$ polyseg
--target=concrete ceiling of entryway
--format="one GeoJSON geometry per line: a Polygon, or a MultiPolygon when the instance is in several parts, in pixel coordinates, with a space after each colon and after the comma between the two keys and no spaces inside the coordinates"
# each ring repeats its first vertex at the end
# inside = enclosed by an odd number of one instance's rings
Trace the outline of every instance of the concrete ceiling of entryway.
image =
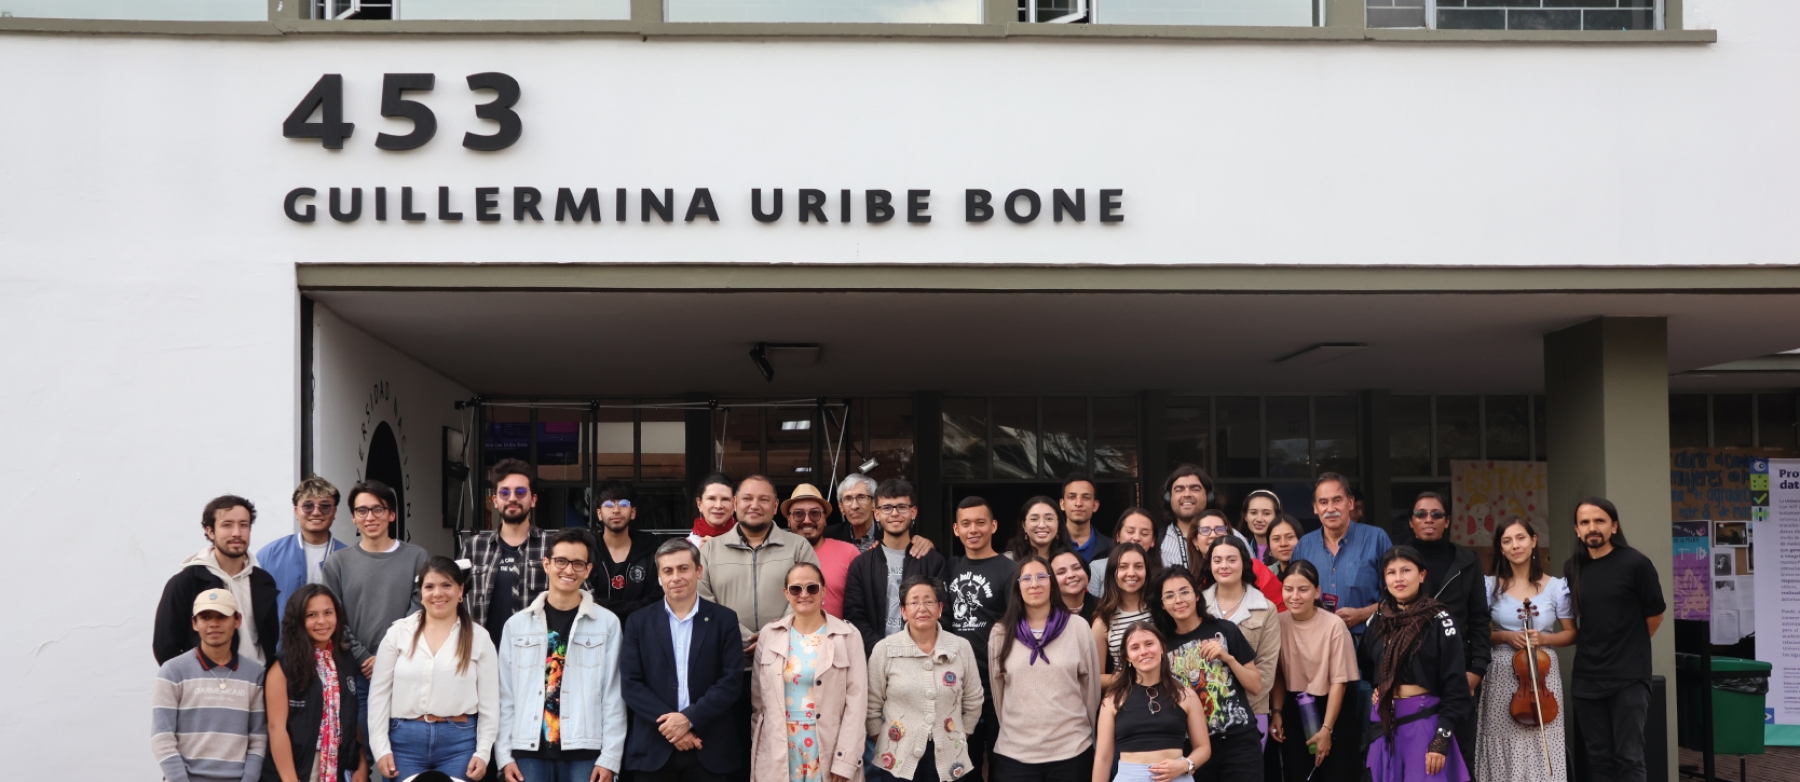
{"type": "MultiPolygon", "coordinates": [[[[902,394],[917,390],[1002,394],[1119,392],[1151,389],[1199,393],[1320,393],[1383,387],[1401,393],[1517,393],[1543,390],[1542,334],[1598,316],[1668,316],[1671,374],[1800,347],[1800,295],[1545,294],[1280,294],[1008,293],[318,291],[307,294],[367,332],[485,396],[656,396],[689,393],[792,396],[902,394]],[[758,342],[821,344],[817,365],[775,355],[776,380],[765,383],[747,353],[758,342]],[[1279,365],[1275,360],[1316,343],[1367,342],[1368,348],[1318,366],[1279,365]]],[[[1763,373],[1708,377],[1677,375],[1671,386],[1682,391],[1800,387],[1800,373],[1763,373]]]]}

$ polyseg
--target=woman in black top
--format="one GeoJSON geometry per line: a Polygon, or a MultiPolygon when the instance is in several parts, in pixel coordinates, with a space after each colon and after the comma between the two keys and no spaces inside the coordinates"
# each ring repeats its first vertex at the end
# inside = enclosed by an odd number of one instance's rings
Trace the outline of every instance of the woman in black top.
{"type": "Polygon", "coordinates": [[[1107,782],[1114,754],[1118,752],[1118,771],[1112,782],[1150,782],[1154,779],[1170,782],[1190,782],[1193,773],[1210,758],[1206,702],[1171,673],[1163,637],[1148,619],[1128,625],[1123,636],[1123,655],[1134,673],[1116,678],[1106,689],[1099,712],[1093,782],[1107,782]],[[1183,752],[1191,744],[1192,752],[1183,752]]]}
{"type": "Polygon", "coordinates": [[[261,777],[262,782],[336,782],[353,769],[354,782],[367,782],[368,772],[357,721],[358,701],[354,679],[361,669],[350,655],[344,635],[342,605],[330,588],[310,583],[296,591],[284,609],[279,657],[267,669],[264,687],[269,746],[261,777]]]}
{"type": "Polygon", "coordinates": [[[1234,622],[1214,617],[1207,608],[1192,574],[1183,568],[1165,568],[1153,589],[1152,615],[1160,628],[1168,628],[1168,656],[1172,675],[1195,690],[1206,704],[1212,756],[1195,777],[1202,782],[1213,780],[1257,780],[1263,778],[1262,739],[1248,697],[1266,686],[1255,664],[1256,652],[1234,622]]]}
{"type": "Polygon", "coordinates": [[[1454,736],[1455,728],[1470,716],[1474,705],[1465,674],[1464,638],[1454,619],[1440,602],[1422,593],[1425,576],[1422,554],[1405,545],[1387,550],[1378,564],[1387,588],[1358,649],[1358,661],[1364,676],[1374,687],[1372,722],[1380,724],[1379,736],[1370,743],[1366,763],[1374,782],[1466,782],[1470,777],[1454,736]]]}

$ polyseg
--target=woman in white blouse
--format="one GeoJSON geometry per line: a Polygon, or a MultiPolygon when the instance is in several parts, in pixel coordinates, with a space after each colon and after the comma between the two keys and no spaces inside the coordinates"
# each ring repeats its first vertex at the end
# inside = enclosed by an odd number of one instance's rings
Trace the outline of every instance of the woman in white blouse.
{"type": "Polygon", "coordinates": [[[369,728],[371,748],[382,776],[405,779],[432,769],[456,778],[481,781],[497,734],[498,686],[497,652],[488,634],[475,625],[462,599],[468,575],[456,562],[442,556],[430,559],[418,574],[422,610],[392,624],[378,650],[369,692],[369,728]]]}

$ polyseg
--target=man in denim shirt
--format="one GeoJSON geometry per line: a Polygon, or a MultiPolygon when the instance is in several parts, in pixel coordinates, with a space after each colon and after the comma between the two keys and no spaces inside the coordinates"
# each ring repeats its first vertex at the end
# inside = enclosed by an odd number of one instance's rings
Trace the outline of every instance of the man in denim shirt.
{"type": "Polygon", "coordinates": [[[598,547],[590,531],[570,527],[553,534],[541,566],[548,576],[548,590],[506,621],[499,650],[500,727],[494,752],[505,782],[610,782],[621,768],[627,722],[619,666],[622,643],[621,623],[611,611],[600,608],[582,587],[592,568],[598,547]]]}
{"type": "Polygon", "coordinates": [[[1384,529],[1350,520],[1352,505],[1348,479],[1339,474],[1327,472],[1320,475],[1315,482],[1314,506],[1322,527],[1302,536],[1293,554],[1293,560],[1308,560],[1320,571],[1321,602],[1348,625],[1352,633],[1359,639],[1381,596],[1381,578],[1377,571],[1378,560],[1393,544],[1384,529]]]}

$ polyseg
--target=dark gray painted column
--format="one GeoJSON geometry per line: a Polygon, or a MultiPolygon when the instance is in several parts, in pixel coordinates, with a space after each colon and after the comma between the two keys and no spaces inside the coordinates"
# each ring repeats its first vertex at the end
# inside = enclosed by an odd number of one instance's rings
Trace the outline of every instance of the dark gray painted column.
{"type": "MultiPolygon", "coordinates": [[[[1621,526],[1629,542],[1657,565],[1666,603],[1673,605],[1672,552],[1668,399],[1667,325],[1666,318],[1613,318],[1603,316],[1544,336],[1550,529],[1552,572],[1558,574],[1577,545],[1571,520],[1579,499],[1595,495],[1612,500],[1619,509],[1621,526]]],[[[1653,639],[1653,671],[1667,680],[1666,713],[1650,717],[1665,722],[1665,758],[1647,758],[1653,771],[1660,765],[1669,781],[1677,778],[1674,635],[1673,623],[1666,620],[1653,639]]]]}
{"type": "MultiPolygon", "coordinates": [[[[1167,391],[1147,391],[1140,394],[1139,484],[1140,506],[1154,508],[1160,504],[1161,487],[1169,469],[1168,458],[1167,412],[1170,395],[1167,391]]],[[[1109,533],[1117,533],[1115,528],[1109,533]]]]}
{"type": "Polygon", "coordinates": [[[1389,457],[1390,427],[1389,391],[1383,389],[1373,389],[1360,392],[1361,432],[1360,487],[1365,497],[1364,521],[1387,528],[1391,536],[1399,539],[1392,518],[1392,487],[1389,457]]]}

